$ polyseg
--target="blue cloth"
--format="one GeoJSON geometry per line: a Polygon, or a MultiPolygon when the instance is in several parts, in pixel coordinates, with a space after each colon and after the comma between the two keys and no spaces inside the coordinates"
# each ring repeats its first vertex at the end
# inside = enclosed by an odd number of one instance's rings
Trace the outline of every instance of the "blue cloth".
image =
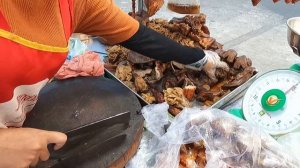
{"type": "Polygon", "coordinates": [[[86,52],[87,46],[86,44],[81,42],[80,39],[76,38],[70,38],[69,43],[69,52],[67,58],[67,60],[71,60],[74,56],[80,55],[86,52]]]}
{"type": "Polygon", "coordinates": [[[84,43],[79,40],[81,39],[75,38],[70,38],[69,43],[69,52],[67,58],[67,60],[71,60],[74,56],[83,54],[87,51],[92,51],[99,54],[101,58],[101,60],[104,60],[106,56],[107,58],[106,46],[101,43],[100,42],[97,38],[92,38],[93,41],[91,45],[87,45],[84,43]]]}

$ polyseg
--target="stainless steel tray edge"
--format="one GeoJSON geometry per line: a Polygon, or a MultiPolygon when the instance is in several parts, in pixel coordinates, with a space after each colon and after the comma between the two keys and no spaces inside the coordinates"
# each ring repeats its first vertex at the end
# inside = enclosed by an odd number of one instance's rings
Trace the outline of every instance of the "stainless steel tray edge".
{"type": "Polygon", "coordinates": [[[142,106],[149,105],[149,103],[148,103],[137,93],[130,88],[122,81],[115,76],[114,75],[114,74],[110,72],[110,71],[105,68],[105,76],[108,78],[119,82],[127,88],[137,96],[142,106]]]}
{"type": "Polygon", "coordinates": [[[259,71],[255,70],[255,74],[246,82],[232,91],[227,95],[222,98],[211,106],[211,108],[216,108],[221,109],[221,108],[232,100],[234,99],[238,99],[241,98],[242,95],[239,95],[248,88],[255,80],[258,76],[258,72],[259,71]]]}

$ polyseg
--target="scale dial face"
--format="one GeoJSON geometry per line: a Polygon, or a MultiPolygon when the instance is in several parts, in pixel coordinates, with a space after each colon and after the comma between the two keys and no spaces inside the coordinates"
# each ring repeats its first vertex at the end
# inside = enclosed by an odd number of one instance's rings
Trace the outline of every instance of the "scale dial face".
{"type": "Polygon", "coordinates": [[[300,126],[300,74],[296,72],[289,70],[275,70],[264,74],[257,79],[248,89],[244,97],[243,102],[243,112],[246,120],[251,123],[259,126],[267,132],[273,135],[277,135],[284,134],[296,129],[300,126]],[[270,103],[270,106],[276,105],[277,102],[284,101],[278,98],[275,94],[268,94],[274,90],[278,91],[278,90],[282,91],[281,93],[285,95],[284,105],[282,105],[280,109],[275,111],[268,111],[263,107],[262,102],[266,100],[270,103]],[[262,98],[265,97],[266,93],[271,97],[268,99],[262,98]]]}

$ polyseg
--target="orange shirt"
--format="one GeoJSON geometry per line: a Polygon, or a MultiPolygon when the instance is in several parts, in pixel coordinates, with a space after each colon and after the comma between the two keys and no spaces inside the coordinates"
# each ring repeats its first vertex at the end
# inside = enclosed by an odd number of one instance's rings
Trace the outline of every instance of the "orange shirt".
{"type": "MultiPolygon", "coordinates": [[[[34,41],[42,44],[60,47],[65,47],[67,43],[64,34],[58,0],[0,0],[0,10],[3,14],[11,28],[12,32],[13,33],[31,41],[34,41]]],[[[138,29],[138,22],[132,18],[115,5],[112,0],[74,0],[74,8],[72,20],[73,33],[82,33],[102,37],[107,43],[112,44],[123,42],[128,39],[136,33],[138,29]]]]}

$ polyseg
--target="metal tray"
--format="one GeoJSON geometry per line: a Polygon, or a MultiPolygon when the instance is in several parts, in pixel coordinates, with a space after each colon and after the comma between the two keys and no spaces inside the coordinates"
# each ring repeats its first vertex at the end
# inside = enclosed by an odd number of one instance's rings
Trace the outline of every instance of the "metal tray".
{"type": "MultiPolygon", "coordinates": [[[[246,82],[232,91],[230,93],[223,97],[218,101],[211,106],[213,108],[221,108],[225,105],[242,97],[243,96],[242,92],[244,91],[254,82],[258,75],[258,71],[256,70],[255,69],[254,75],[246,82]]],[[[149,105],[140,95],[131,89],[120,80],[111,72],[109,70],[105,69],[105,77],[106,77],[110,79],[118,81],[134,93],[138,98],[142,106],[149,105]]]]}
{"type": "Polygon", "coordinates": [[[255,69],[254,75],[247,81],[243,84],[238,87],[230,92],[230,93],[223,97],[218,101],[211,106],[213,108],[217,108],[221,109],[225,105],[233,101],[235,101],[241,98],[245,94],[241,94],[254,82],[258,75],[258,71],[256,70],[255,69]]]}
{"type": "Polygon", "coordinates": [[[111,72],[105,68],[105,77],[106,77],[108,78],[119,82],[127,88],[136,95],[140,102],[142,106],[149,105],[149,103],[144,100],[140,95],[130,88],[119,79],[111,72]]]}

